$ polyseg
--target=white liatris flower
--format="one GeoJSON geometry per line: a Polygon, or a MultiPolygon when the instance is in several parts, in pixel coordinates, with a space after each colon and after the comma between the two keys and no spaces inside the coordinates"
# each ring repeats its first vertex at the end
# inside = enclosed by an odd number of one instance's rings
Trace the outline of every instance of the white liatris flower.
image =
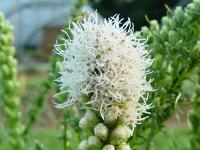
{"type": "Polygon", "coordinates": [[[73,27],[69,29],[72,35],[71,39],[63,39],[65,44],[56,44],[55,48],[58,54],[62,56],[63,60],[60,65],[61,71],[60,70],[61,77],[57,80],[60,84],[61,90],[67,90],[68,98],[64,104],[56,104],[57,108],[61,108],[75,104],[73,103],[87,104],[100,112],[102,119],[104,119],[106,114],[105,114],[108,109],[113,106],[117,106],[118,109],[115,109],[115,115],[125,119],[121,119],[126,125],[131,124],[134,128],[138,121],[142,121],[142,114],[147,112],[150,106],[146,103],[146,99],[144,96],[147,92],[152,90],[150,83],[146,78],[146,75],[150,73],[149,67],[151,66],[153,60],[148,57],[149,53],[146,49],[145,40],[139,38],[139,33],[134,32],[130,19],[123,24],[122,23],[123,19],[119,20],[119,15],[116,15],[110,18],[100,21],[96,12],[91,14],[81,22],[73,23],[73,27]],[[90,99],[85,102],[85,97],[86,96],[90,99]]]}

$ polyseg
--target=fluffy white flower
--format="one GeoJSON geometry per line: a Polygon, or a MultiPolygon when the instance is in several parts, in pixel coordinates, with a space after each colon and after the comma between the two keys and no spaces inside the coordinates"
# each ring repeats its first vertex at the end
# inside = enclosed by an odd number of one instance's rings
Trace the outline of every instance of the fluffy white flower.
{"type": "Polygon", "coordinates": [[[77,103],[85,104],[83,97],[88,95],[89,99],[86,104],[90,104],[98,110],[100,110],[101,117],[103,118],[108,107],[118,105],[119,107],[119,114],[123,112],[126,108],[119,106],[129,101],[130,106],[135,106],[127,110],[131,114],[128,119],[131,121],[137,122],[137,117],[139,122],[142,114],[149,108],[143,95],[152,90],[150,83],[146,78],[146,75],[150,73],[149,67],[152,65],[152,59],[148,57],[149,53],[146,49],[145,40],[139,38],[139,33],[134,32],[132,24],[129,18],[123,25],[122,22],[123,19],[119,19],[119,15],[116,15],[110,18],[100,21],[98,17],[97,13],[91,13],[82,22],[72,23],[73,27],[69,29],[73,38],[69,39],[63,39],[65,44],[55,44],[55,48],[58,54],[62,56],[63,60],[60,65],[61,70],[60,73],[60,78],[57,80],[60,84],[61,90],[65,90],[69,93],[66,102],[62,104],[56,104],[57,108],[62,108],[77,103]]]}

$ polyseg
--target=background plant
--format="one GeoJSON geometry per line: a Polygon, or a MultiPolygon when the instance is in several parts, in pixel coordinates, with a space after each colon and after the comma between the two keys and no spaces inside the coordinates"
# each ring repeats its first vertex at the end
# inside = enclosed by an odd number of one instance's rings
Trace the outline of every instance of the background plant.
{"type": "Polygon", "coordinates": [[[16,67],[17,63],[16,59],[14,57],[15,52],[15,48],[13,46],[13,38],[12,27],[4,17],[4,16],[1,12],[0,15],[0,97],[1,101],[0,102],[0,106],[3,110],[4,115],[3,122],[4,122],[3,126],[4,130],[4,137],[3,141],[7,143],[8,147],[14,150],[22,150],[24,147],[24,140],[23,136],[24,126],[21,121],[21,117],[20,106],[21,102],[17,93],[17,92],[19,88],[19,84],[17,80],[17,71],[16,67]]]}
{"type": "MultiPolygon", "coordinates": [[[[146,149],[150,149],[152,140],[155,135],[164,128],[164,121],[165,121],[176,112],[177,108],[180,104],[194,105],[195,108],[198,107],[199,95],[198,91],[199,89],[199,73],[200,57],[199,44],[198,42],[200,38],[200,14],[199,16],[200,8],[200,0],[195,0],[184,9],[177,7],[174,12],[168,8],[168,15],[162,18],[160,26],[157,20],[149,21],[150,25],[149,27],[143,27],[143,37],[148,39],[149,48],[152,49],[152,54],[155,61],[152,68],[153,71],[152,76],[154,78],[153,87],[158,90],[148,96],[152,102],[154,107],[151,111],[151,117],[138,128],[136,132],[136,137],[143,137],[143,132],[150,129],[149,136],[150,137],[144,138],[147,144],[146,149]],[[183,88],[185,82],[189,81],[188,80],[192,82],[195,88],[191,91],[188,86],[183,88]],[[190,96],[187,94],[189,89],[190,96]],[[196,93],[195,96],[192,94],[196,93]]],[[[193,142],[199,138],[199,134],[197,126],[198,122],[193,125],[195,132],[192,133],[198,135],[194,135],[193,142]]],[[[198,149],[196,146],[192,144],[193,149],[198,149]]],[[[196,110],[195,115],[199,111],[195,109],[196,110]]],[[[194,120],[190,123],[194,124],[194,120]]]]}

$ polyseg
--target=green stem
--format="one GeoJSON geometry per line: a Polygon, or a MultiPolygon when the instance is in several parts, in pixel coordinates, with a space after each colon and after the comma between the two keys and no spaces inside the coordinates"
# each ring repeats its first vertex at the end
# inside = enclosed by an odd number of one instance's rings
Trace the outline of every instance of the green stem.
{"type": "Polygon", "coordinates": [[[45,79],[42,83],[39,90],[39,94],[36,98],[34,102],[34,104],[33,102],[31,106],[30,104],[30,107],[28,111],[28,121],[27,121],[24,133],[24,134],[25,139],[28,134],[33,125],[37,120],[37,115],[38,117],[39,113],[43,106],[44,102],[47,98],[48,95],[43,93],[48,93],[50,89],[50,84],[48,84],[48,80],[45,79]]]}
{"type": "Polygon", "coordinates": [[[67,139],[68,141],[67,137],[68,139],[67,134],[67,113],[68,112],[64,111],[62,123],[63,127],[63,149],[66,150],[67,150],[67,139]]]}

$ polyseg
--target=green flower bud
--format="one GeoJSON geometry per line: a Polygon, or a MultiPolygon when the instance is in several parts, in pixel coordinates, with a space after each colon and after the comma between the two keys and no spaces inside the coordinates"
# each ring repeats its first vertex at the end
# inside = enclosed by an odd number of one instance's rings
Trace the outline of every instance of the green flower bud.
{"type": "Polygon", "coordinates": [[[79,127],[82,129],[86,129],[90,128],[90,124],[86,119],[85,117],[82,117],[79,122],[79,127]]]}
{"type": "Polygon", "coordinates": [[[150,23],[152,30],[159,30],[159,26],[157,21],[156,20],[152,20],[150,23]]]}
{"type": "Polygon", "coordinates": [[[0,56],[1,60],[0,58],[0,64],[2,64],[6,59],[6,55],[2,52],[0,52],[0,56]]]}
{"type": "Polygon", "coordinates": [[[82,120],[79,121],[79,127],[82,129],[93,129],[95,125],[99,122],[99,120],[96,114],[90,110],[87,110],[84,117],[80,119],[82,120]]]}
{"type": "Polygon", "coordinates": [[[10,46],[12,47],[9,47],[5,48],[5,54],[10,55],[14,55],[15,51],[14,47],[10,46]]]}
{"type": "Polygon", "coordinates": [[[166,26],[170,26],[171,24],[171,19],[168,17],[166,16],[162,18],[162,23],[166,25],[166,26]]]}
{"type": "Polygon", "coordinates": [[[184,12],[181,7],[176,7],[175,11],[174,12],[175,21],[178,23],[183,23],[184,19],[183,21],[184,17],[184,12]]]}
{"type": "Polygon", "coordinates": [[[145,25],[143,28],[142,26],[142,30],[141,28],[143,34],[146,36],[149,34],[149,30],[145,25]]]}
{"type": "Polygon", "coordinates": [[[16,66],[17,64],[17,60],[16,60],[11,56],[9,57],[8,58],[8,62],[10,67],[16,66]]]}
{"type": "Polygon", "coordinates": [[[17,73],[17,69],[15,68],[11,68],[13,69],[10,69],[11,74],[16,75],[17,73]]]}
{"type": "Polygon", "coordinates": [[[169,42],[172,46],[176,46],[175,45],[177,41],[177,33],[174,31],[169,31],[168,35],[169,33],[169,42]]]}
{"type": "Polygon", "coordinates": [[[119,144],[126,141],[132,134],[132,130],[126,126],[117,126],[111,133],[110,139],[110,143],[116,145],[114,144],[119,144]]]}
{"type": "MultiPolygon", "coordinates": [[[[13,40],[13,38],[12,34],[8,33],[3,35],[0,37],[0,41],[1,40],[3,44],[8,45],[10,45],[12,40],[13,40]]],[[[3,50],[4,50],[4,49],[3,48],[3,50]]]]}
{"type": "Polygon", "coordinates": [[[117,148],[117,150],[131,150],[130,146],[128,144],[124,143],[120,144],[117,148]]]}
{"type": "Polygon", "coordinates": [[[85,140],[83,141],[79,144],[79,150],[88,150],[88,142],[85,140]]]}
{"type": "Polygon", "coordinates": [[[18,113],[15,112],[12,108],[8,107],[5,108],[5,112],[8,116],[9,114],[10,119],[11,117],[13,121],[14,120],[18,118],[18,113]]]}
{"type": "Polygon", "coordinates": [[[6,92],[10,91],[8,92],[13,92],[13,91],[15,88],[15,84],[12,80],[8,80],[5,84],[5,86],[6,92]]]}
{"type": "Polygon", "coordinates": [[[8,66],[4,64],[3,66],[2,64],[2,73],[7,76],[10,74],[10,71],[8,66]]]}
{"type": "Polygon", "coordinates": [[[100,121],[99,120],[96,114],[92,111],[91,110],[87,110],[85,114],[85,118],[89,121],[90,121],[95,124],[96,124],[100,121]]]}
{"type": "Polygon", "coordinates": [[[104,116],[104,121],[106,125],[111,126],[115,124],[117,120],[119,111],[119,107],[117,106],[112,106],[108,108],[104,116]]]}
{"type": "Polygon", "coordinates": [[[94,132],[97,137],[103,140],[106,140],[108,137],[109,130],[108,129],[103,123],[99,123],[94,129],[94,132]]]}
{"type": "Polygon", "coordinates": [[[115,150],[115,147],[112,145],[105,145],[102,150],[115,150]]]}
{"type": "Polygon", "coordinates": [[[94,150],[92,149],[99,150],[101,149],[103,145],[100,139],[95,136],[90,136],[92,137],[89,137],[88,141],[89,149],[91,149],[94,150]]]}
{"type": "Polygon", "coordinates": [[[13,98],[13,105],[15,105],[15,107],[19,107],[20,105],[20,99],[16,97],[17,98],[13,98]]]}
{"type": "MultiPolygon", "coordinates": [[[[21,124],[19,125],[21,126],[19,126],[15,129],[16,133],[20,134],[24,132],[25,128],[25,126],[21,124]]],[[[19,117],[21,114],[18,114],[19,117]]]]}

